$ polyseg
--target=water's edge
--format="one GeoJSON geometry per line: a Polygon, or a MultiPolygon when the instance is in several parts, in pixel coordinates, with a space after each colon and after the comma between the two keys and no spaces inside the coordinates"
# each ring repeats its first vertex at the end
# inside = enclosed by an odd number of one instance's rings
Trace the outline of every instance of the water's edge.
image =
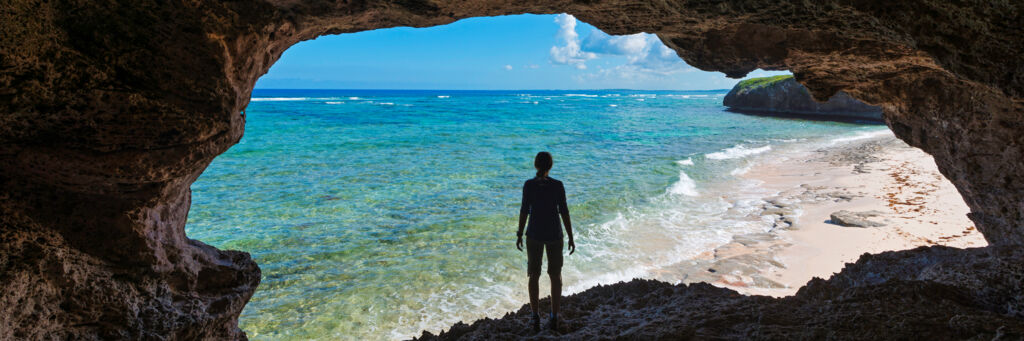
{"type": "Polygon", "coordinates": [[[525,257],[513,248],[519,186],[530,175],[531,155],[542,148],[556,155],[553,176],[567,183],[579,251],[567,259],[563,276],[567,294],[632,278],[675,279],[669,268],[732,240],[735,235],[770,231],[776,224],[754,215],[771,193],[740,176],[762,157],[781,156],[789,150],[857,136],[880,128],[828,122],[809,122],[729,114],[721,105],[722,92],[481,92],[315,91],[257,93],[249,107],[247,133],[242,142],[217,159],[193,187],[193,205],[187,228],[189,235],[218,247],[249,251],[264,270],[263,283],[239,320],[252,339],[404,338],[458,322],[502,314],[524,303],[525,257]]]}

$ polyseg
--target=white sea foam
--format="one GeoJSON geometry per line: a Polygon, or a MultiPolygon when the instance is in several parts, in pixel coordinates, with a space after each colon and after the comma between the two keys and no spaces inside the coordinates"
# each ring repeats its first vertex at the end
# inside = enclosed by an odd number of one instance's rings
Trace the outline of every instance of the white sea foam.
{"type": "Polygon", "coordinates": [[[705,95],[693,95],[685,94],[687,95],[674,94],[671,94],[667,95],[661,95],[664,97],[674,98],[681,99],[690,99],[693,97],[698,97],[703,96],[705,95]]]}
{"type": "Polygon", "coordinates": [[[326,104],[330,104],[335,105],[339,104],[343,104],[346,102],[338,101],[328,101],[324,103],[326,104]]]}
{"type": "Polygon", "coordinates": [[[761,232],[770,227],[773,223],[754,218],[763,205],[763,197],[773,194],[747,180],[736,184],[727,194],[710,196],[677,195],[673,192],[688,187],[692,180],[682,171],[680,181],[672,185],[664,194],[650,199],[651,206],[625,207],[612,219],[605,222],[586,226],[591,238],[576,241],[585,252],[580,255],[581,264],[602,264],[596,267],[566,269],[565,277],[574,279],[567,282],[566,290],[571,294],[599,284],[607,284],[638,278],[653,278],[665,281],[676,282],[684,279],[686,274],[665,270],[674,265],[689,261],[701,253],[727,243],[737,234],[761,232]],[[643,250],[641,255],[636,250],[643,250]]]}
{"type": "Polygon", "coordinates": [[[866,132],[860,132],[853,136],[842,137],[834,139],[830,141],[830,145],[834,145],[858,140],[873,138],[887,135],[892,134],[891,130],[885,129],[881,130],[866,132]]]}
{"type": "Polygon", "coordinates": [[[395,105],[395,103],[391,102],[381,102],[377,104],[381,105],[390,106],[395,105]]]}
{"type": "Polygon", "coordinates": [[[250,99],[250,101],[304,101],[310,99],[306,97],[255,97],[250,99]]]}
{"type": "Polygon", "coordinates": [[[712,159],[719,160],[740,158],[752,155],[763,153],[771,150],[771,146],[767,145],[755,148],[747,148],[742,145],[738,145],[718,152],[709,153],[705,155],[708,159],[712,159]]]}
{"type": "Polygon", "coordinates": [[[616,107],[619,105],[615,104],[611,104],[608,106],[612,107],[616,107]]]}
{"type": "Polygon", "coordinates": [[[598,97],[598,95],[586,94],[566,94],[563,96],[570,97],[598,97]]]}
{"type": "Polygon", "coordinates": [[[684,171],[680,171],[679,176],[679,180],[672,185],[668,190],[669,193],[680,195],[694,196],[698,196],[699,194],[697,190],[695,181],[690,178],[684,171]]]}
{"type": "Polygon", "coordinates": [[[342,99],[338,97],[254,97],[249,99],[252,101],[332,101],[342,99]]]}
{"type": "MultiPolygon", "coordinates": [[[[758,185],[756,181],[743,179],[737,182],[709,183],[709,190],[717,195],[698,195],[695,182],[681,170],[679,181],[668,187],[662,195],[655,196],[639,207],[625,206],[606,222],[588,225],[589,238],[576,240],[583,253],[577,252],[577,267],[568,267],[564,270],[565,294],[572,294],[600,284],[607,284],[639,278],[650,278],[677,283],[685,280],[687,274],[679,272],[675,266],[686,264],[702,253],[728,243],[735,235],[770,231],[775,220],[761,219],[758,213],[764,205],[764,198],[778,194],[758,185]]],[[[693,157],[675,162],[691,173],[699,170],[690,166],[693,157]]]]}
{"type": "Polygon", "coordinates": [[[588,276],[584,279],[567,287],[563,295],[570,295],[581,292],[598,285],[615,283],[623,281],[629,281],[635,278],[648,278],[649,270],[656,267],[635,265],[625,269],[588,276]]]}
{"type": "Polygon", "coordinates": [[[349,100],[359,100],[363,98],[352,96],[354,97],[348,97],[349,100]]]}
{"type": "Polygon", "coordinates": [[[635,100],[640,101],[645,101],[645,98],[638,98],[635,100]]]}
{"type": "Polygon", "coordinates": [[[450,98],[450,96],[446,95],[438,95],[437,98],[450,98]]]}
{"type": "Polygon", "coordinates": [[[730,172],[730,175],[735,176],[737,176],[745,174],[751,170],[752,166],[752,164],[748,164],[742,167],[739,167],[735,169],[730,172]]]}

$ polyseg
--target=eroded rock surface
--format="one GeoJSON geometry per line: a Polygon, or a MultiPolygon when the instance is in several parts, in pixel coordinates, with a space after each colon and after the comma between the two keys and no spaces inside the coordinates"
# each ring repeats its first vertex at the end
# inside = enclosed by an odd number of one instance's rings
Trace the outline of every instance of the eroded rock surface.
{"type": "MultiPolygon", "coordinates": [[[[236,327],[236,317],[258,284],[259,268],[243,253],[218,250],[188,239],[183,230],[190,202],[189,186],[213,159],[241,138],[252,85],[290,45],[322,35],[398,26],[432,26],[468,17],[526,13],[569,13],[611,34],[655,33],[691,65],[739,77],[756,68],[787,69],[820,101],[841,90],[858,99],[883,108],[886,122],[901,139],[934,155],[942,173],[956,185],[973,211],[970,216],[991,245],[1024,246],[1024,44],[1020,1],[750,1],[704,2],[613,1],[593,2],[545,1],[420,1],[334,2],[314,0],[225,1],[68,1],[10,0],[0,6],[0,151],[0,338],[117,338],[216,339],[245,337],[236,327]]],[[[855,292],[857,297],[915,297],[907,292],[946,290],[943,284],[925,281],[855,292]]],[[[712,288],[682,290],[693,297],[708,297],[707,317],[716,315],[710,302],[732,295],[712,288]]],[[[993,312],[982,319],[956,322],[972,328],[1006,317],[993,312]]],[[[738,297],[746,309],[766,309],[771,301],[738,297]]],[[[946,303],[938,302],[919,313],[941,312],[946,303]]],[[[840,313],[824,305],[818,320],[840,313]]],[[[871,322],[852,321],[844,322],[850,328],[871,322]]],[[[871,306],[844,306],[848,309],[875,309],[871,306]]],[[[616,332],[643,336],[642,330],[616,332]]],[[[745,326],[772,321],[746,320],[745,326]]],[[[754,318],[738,311],[737,319],[754,318]]],[[[786,320],[796,327],[805,321],[786,320]]]]}
{"type": "MultiPolygon", "coordinates": [[[[1018,285],[1024,280],[1024,255],[1017,249],[958,249],[936,246],[899,252],[865,255],[829,280],[813,279],[793,297],[742,296],[737,292],[703,283],[674,285],[651,280],[641,280],[596,287],[562,299],[561,326],[559,330],[534,333],[528,325],[531,312],[528,304],[498,319],[483,319],[468,325],[460,323],[437,335],[425,332],[419,340],[542,339],[602,340],[609,339],[661,339],[808,340],[831,339],[874,340],[910,339],[933,340],[966,339],[984,340],[997,339],[1015,340],[1024,337],[1024,297],[1018,285]]],[[[543,299],[540,306],[547,307],[550,301],[543,299]]]]}
{"type": "Polygon", "coordinates": [[[853,227],[873,227],[886,226],[882,223],[873,221],[869,218],[885,215],[885,212],[875,211],[853,212],[845,210],[841,210],[830,214],[830,223],[842,226],[853,227]]]}
{"type": "Polygon", "coordinates": [[[749,113],[783,116],[790,116],[823,120],[858,121],[882,121],[882,108],[866,104],[851,97],[841,90],[824,102],[817,102],[804,86],[795,81],[792,76],[777,76],[775,77],[757,78],[741,81],[731,89],[723,99],[723,104],[734,111],[749,113]]]}

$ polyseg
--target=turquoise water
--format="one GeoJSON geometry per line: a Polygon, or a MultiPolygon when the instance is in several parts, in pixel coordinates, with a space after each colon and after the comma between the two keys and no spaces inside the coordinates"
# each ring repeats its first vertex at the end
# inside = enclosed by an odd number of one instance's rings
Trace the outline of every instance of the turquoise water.
{"type": "Polygon", "coordinates": [[[797,146],[885,128],[748,116],[726,112],[720,103],[726,91],[449,91],[257,90],[248,108],[245,138],[214,161],[193,186],[193,201],[187,227],[189,236],[220,248],[249,251],[264,271],[261,285],[241,315],[240,326],[253,339],[388,339],[412,337],[425,329],[435,332],[457,321],[498,316],[525,303],[525,255],[513,247],[522,182],[533,176],[532,156],[541,149],[553,153],[555,164],[550,175],[565,182],[577,238],[578,252],[565,258],[565,290],[572,293],[599,284],[639,277],[658,278],[659,268],[678,263],[728,241],[733,234],[763,231],[771,226],[748,215],[763,194],[755,185],[739,176],[755,160],[797,146]]]}

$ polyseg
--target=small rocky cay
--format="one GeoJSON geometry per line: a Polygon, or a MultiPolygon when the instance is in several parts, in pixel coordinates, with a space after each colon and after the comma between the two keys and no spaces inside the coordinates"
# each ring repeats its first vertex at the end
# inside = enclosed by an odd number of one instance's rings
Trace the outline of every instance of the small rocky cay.
{"type": "Polygon", "coordinates": [[[724,98],[723,104],[733,111],[745,113],[825,120],[883,122],[881,107],[869,105],[853,98],[840,90],[825,102],[817,102],[807,89],[795,80],[791,74],[771,77],[753,78],[739,82],[724,98]]]}

